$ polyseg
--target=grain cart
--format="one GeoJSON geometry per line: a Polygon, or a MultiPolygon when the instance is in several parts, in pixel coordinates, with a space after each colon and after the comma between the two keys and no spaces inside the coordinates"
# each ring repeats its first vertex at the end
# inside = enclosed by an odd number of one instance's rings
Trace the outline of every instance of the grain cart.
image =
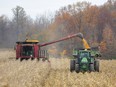
{"type": "Polygon", "coordinates": [[[70,71],[73,72],[71,71],[76,71],[78,74],[80,71],[84,72],[82,71],[86,72],[84,71],[91,71],[89,72],[94,71],[100,72],[99,71],[99,63],[98,59],[94,58],[97,57],[101,56],[98,54],[100,52],[95,52],[94,50],[90,49],[74,49],[73,51],[73,55],[75,59],[70,61],[70,71]]]}
{"type": "Polygon", "coordinates": [[[47,43],[39,44],[39,41],[37,40],[28,40],[28,39],[22,42],[16,42],[16,59],[20,59],[21,62],[23,59],[29,60],[28,59],[34,60],[32,59],[38,59],[39,61],[41,57],[43,61],[48,60],[48,54],[46,50],[41,50],[42,47],[45,46],[55,43],[66,40],[76,37],[81,37],[82,34],[81,33],[77,33],[77,34],[70,35],[61,39],[57,40],[47,43]]]}

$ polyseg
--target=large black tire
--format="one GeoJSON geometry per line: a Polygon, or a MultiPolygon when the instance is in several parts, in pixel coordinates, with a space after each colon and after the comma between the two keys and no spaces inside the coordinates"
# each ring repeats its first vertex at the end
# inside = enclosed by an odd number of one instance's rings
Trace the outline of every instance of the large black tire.
{"type": "Polygon", "coordinates": [[[70,72],[73,72],[75,69],[75,60],[70,60],[70,72]]]}
{"type": "Polygon", "coordinates": [[[20,58],[21,63],[23,60],[23,58],[20,58]]]}
{"type": "Polygon", "coordinates": [[[80,71],[79,64],[76,64],[75,66],[75,70],[78,74],[80,71]]]}
{"type": "Polygon", "coordinates": [[[99,61],[97,60],[95,60],[95,68],[94,66],[95,70],[95,71],[99,72],[99,61]]]}
{"type": "Polygon", "coordinates": [[[32,60],[36,59],[32,57],[31,60],[32,60]]]}
{"type": "Polygon", "coordinates": [[[75,64],[78,64],[79,63],[77,58],[76,57],[75,64]]]}
{"type": "Polygon", "coordinates": [[[89,68],[90,70],[90,72],[95,71],[94,66],[94,64],[90,64],[89,68]]]}
{"type": "Polygon", "coordinates": [[[25,58],[25,60],[28,60],[30,58],[25,58]]]}
{"type": "Polygon", "coordinates": [[[16,58],[17,61],[19,58],[16,58]]]}

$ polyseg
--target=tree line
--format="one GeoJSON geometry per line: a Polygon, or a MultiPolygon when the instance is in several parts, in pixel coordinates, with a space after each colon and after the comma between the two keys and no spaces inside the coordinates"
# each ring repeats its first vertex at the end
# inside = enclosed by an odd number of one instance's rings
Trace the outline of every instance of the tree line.
{"type": "MultiPolygon", "coordinates": [[[[101,50],[102,52],[104,57],[108,57],[112,58],[116,56],[115,52],[116,50],[116,4],[116,0],[108,0],[107,2],[100,6],[95,5],[91,5],[91,3],[87,2],[78,2],[74,4],[69,5],[64,7],[62,7],[57,11],[56,11],[54,16],[53,16],[46,14],[37,16],[36,19],[32,19],[31,17],[27,15],[23,7],[18,6],[12,9],[13,14],[13,18],[11,19],[4,15],[0,16],[0,47],[6,48],[8,47],[12,47],[14,46],[16,41],[24,41],[27,37],[30,39],[38,39],[40,42],[41,43],[52,41],[63,37],[68,35],[76,33],[81,32],[83,33],[86,40],[87,40],[91,47],[96,46],[101,46],[101,50]]],[[[72,53],[72,49],[75,48],[82,47],[82,42],[80,39],[76,38],[70,40],[58,43],[57,44],[48,46],[46,49],[51,49],[55,50],[57,55],[59,55],[63,53],[63,52],[67,55],[71,55],[72,53]]]]}

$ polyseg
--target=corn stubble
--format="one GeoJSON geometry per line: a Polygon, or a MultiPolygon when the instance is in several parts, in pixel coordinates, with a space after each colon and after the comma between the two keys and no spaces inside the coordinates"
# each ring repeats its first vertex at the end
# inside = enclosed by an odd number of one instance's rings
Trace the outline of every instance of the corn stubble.
{"type": "Polygon", "coordinates": [[[84,73],[79,73],[73,72],[72,74],[69,70],[69,64],[70,60],[65,58],[58,59],[51,58],[50,61],[51,61],[50,63],[41,61],[39,62],[35,60],[33,61],[29,60],[27,61],[25,60],[21,62],[18,59],[16,62],[15,57],[15,52],[11,50],[6,50],[0,50],[0,87],[116,87],[116,60],[100,60],[100,72],[93,72],[89,73],[87,72],[83,74],[84,73]]]}

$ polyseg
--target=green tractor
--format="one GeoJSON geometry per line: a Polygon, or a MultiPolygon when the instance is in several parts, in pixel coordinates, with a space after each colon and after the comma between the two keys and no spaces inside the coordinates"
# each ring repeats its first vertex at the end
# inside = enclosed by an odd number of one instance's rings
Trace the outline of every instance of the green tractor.
{"type": "Polygon", "coordinates": [[[97,57],[100,57],[101,56],[99,52],[100,51],[98,51],[94,49],[74,49],[73,52],[74,59],[72,60],[70,60],[70,70],[71,72],[76,71],[77,73],[82,72],[90,71],[91,72],[95,71],[99,72],[99,60],[95,58],[97,57]]]}

